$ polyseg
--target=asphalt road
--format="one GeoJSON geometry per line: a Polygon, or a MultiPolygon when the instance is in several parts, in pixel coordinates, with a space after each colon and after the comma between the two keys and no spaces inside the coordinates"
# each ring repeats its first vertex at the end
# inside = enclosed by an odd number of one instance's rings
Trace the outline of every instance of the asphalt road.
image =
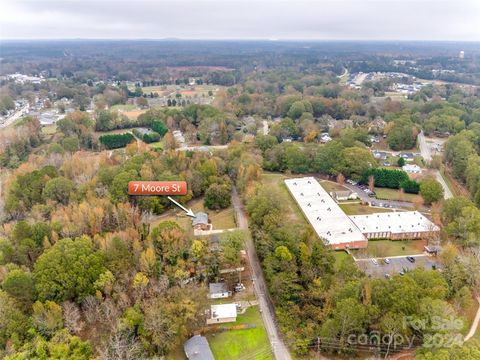
{"type": "MultiPolygon", "coordinates": [[[[276,360],[292,360],[289,352],[285,344],[279,335],[279,332],[277,328],[273,305],[270,299],[260,263],[257,256],[255,246],[250,236],[246,242],[246,250],[254,278],[254,289],[267,333],[273,352],[274,356],[276,360]]],[[[240,229],[248,229],[248,220],[244,210],[242,202],[235,188],[233,188],[232,195],[233,204],[236,214],[237,224],[240,229]]]]}
{"type": "Polygon", "coordinates": [[[370,197],[358,186],[353,185],[346,183],[342,185],[346,187],[356,193],[357,193],[361,200],[370,203],[373,205],[382,203],[383,204],[387,204],[392,208],[414,208],[414,204],[409,202],[396,201],[392,200],[383,200],[377,199],[370,197]]]}
{"type": "MultiPolygon", "coordinates": [[[[419,144],[421,154],[424,159],[424,160],[428,162],[432,160],[432,154],[431,149],[427,142],[423,132],[422,130],[418,136],[419,144]]],[[[442,186],[444,190],[444,199],[448,199],[453,197],[453,195],[445,181],[439,171],[439,170],[434,169],[433,171],[437,180],[442,186]]]]}
{"type": "Polygon", "coordinates": [[[29,108],[28,105],[25,105],[25,106],[16,111],[16,112],[9,117],[5,119],[5,122],[1,123],[0,124],[0,128],[6,127],[12,124],[13,123],[22,116],[25,115],[29,108]]]}

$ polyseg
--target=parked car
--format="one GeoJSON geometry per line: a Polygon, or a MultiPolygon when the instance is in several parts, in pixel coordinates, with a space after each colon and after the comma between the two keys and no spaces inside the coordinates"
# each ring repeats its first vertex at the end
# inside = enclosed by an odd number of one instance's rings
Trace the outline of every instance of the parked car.
{"type": "Polygon", "coordinates": [[[415,263],[415,261],[416,261],[414,257],[410,256],[407,256],[407,260],[411,262],[411,263],[415,263]]]}
{"type": "Polygon", "coordinates": [[[387,279],[391,279],[391,275],[387,273],[385,273],[385,278],[387,279]]]}
{"type": "Polygon", "coordinates": [[[385,258],[384,261],[385,264],[390,264],[390,259],[389,258],[385,258]]]}
{"type": "Polygon", "coordinates": [[[378,265],[378,263],[377,259],[373,258],[371,260],[374,265],[378,265]]]}
{"type": "Polygon", "coordinates": [[[398,273],[402,276],[406,273],[404,272],[406,271],[402,270],[398,273]]]}

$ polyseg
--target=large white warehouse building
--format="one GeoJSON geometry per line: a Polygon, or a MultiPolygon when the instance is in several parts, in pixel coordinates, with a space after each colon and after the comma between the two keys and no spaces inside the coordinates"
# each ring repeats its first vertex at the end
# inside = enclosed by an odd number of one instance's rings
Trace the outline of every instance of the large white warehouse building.
{"type": "Polygon", "coordinates": [[[285,179],[286,185],[292,195],[299,205],[304,214],[320,238],[324,240],[326,244],[335,249],[356,248],[363,248],[367,246],[367,239],[352,221],[318,182],[315,178],[311,177],[285,179]]]}
{"type": "Polygon", "coordinates": [[[441,230],[422,214],[416,211],[376,213],[364,215],[347,216],[339,206],[315,178],[311,177],[285,179],[286,186],[319,237],[328,245],[335,249],[354,249],[367,247],[369,239],[389,239],[393,240],[426,238],[441,230]]]}

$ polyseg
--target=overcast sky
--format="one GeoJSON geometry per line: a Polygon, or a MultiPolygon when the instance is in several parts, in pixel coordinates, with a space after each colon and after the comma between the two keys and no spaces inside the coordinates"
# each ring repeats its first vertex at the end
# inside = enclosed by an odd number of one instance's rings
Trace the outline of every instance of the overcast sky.
{"type": "Polygon", "coordinates": [[[297,0],[285,1],[263,0],[178,0],[172,1],[152,0],[0,0],[0,38],[5,39],[40,39],[93,38],[131,39],[142,38],[156,39],[167,38],[200,39],[307,39],[330,40],[453,40],[480,41],[480,0],[297,0]]]}

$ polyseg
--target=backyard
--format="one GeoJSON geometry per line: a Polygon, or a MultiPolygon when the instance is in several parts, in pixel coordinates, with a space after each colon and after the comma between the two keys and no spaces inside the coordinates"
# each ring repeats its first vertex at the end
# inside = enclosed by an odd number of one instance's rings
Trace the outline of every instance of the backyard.
{"type": "MultiPolygon", "coordinates": [[[[211,348],[216,360],[232,360],[244,358],[247,354],[252,359],[273,359],[270,346],[266,332],[264,328],[260,312],[257,307],[249,307],[244,314],[238,315],[237,320],[234,325],[246,324],[256,326],[248,329],[229,330],[207,336],[211,348]]],[[[225,324],[226,327],[234,324],[225,324]]]]}
{"type": "MultiPolygon", "coordinates": [[[[213,229],[228,229],[235,228],[236,226],[234,218],[234,210],[231,206],[225,209],[219,210],[218,211],[206,209],[203,205],[203,198],[190,201],[184,206],[187,208],[191,208],[195,213],[200,211],[205,212],[209,215],[210,220],[213,225],[213,229]]],[[[167,221],[175,221],[184,229],[188,231],[192,230],[191,222],[191,218],[185,215],[183,211],[177,208],[173,209],[166,212],[166,213],[156,217],[151,223],[151,228],[157,226],[160,222],[167,221]]]]}

